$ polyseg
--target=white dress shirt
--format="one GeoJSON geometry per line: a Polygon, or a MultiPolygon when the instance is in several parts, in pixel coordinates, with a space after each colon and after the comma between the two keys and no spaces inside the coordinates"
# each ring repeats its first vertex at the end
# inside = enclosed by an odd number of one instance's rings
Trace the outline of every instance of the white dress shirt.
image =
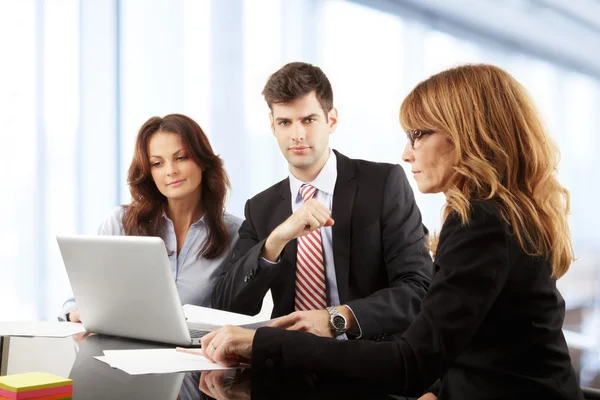
{"type": "MultiPolygon", "coordinates": [[[[328,159],[316,178],[311,182],[304,182],[295,177],[290,171],[289,176],[292,212],[294,212],[304,204],[304,200],[299,192],[301,185],[308,184],[316,188],[317,192],[313,198],[325,205],[331,210],[333,209],[333,196],[337,178],[337,159],[335,154],[330,148],[328,159]]],[[[328,306],[339,306],[340,302],[336,276],[335,265],[333,251],[333,240],[332,227],[328,226],[320,228],[321,232],[325,268],[326,290],[327,302],[328,306]]],[[[268,267],[281,261],[274,263],[261,257],[260,261],[261,267],[268,267]]],[[[358,338],[362,335],[359,322],[357,321],[359,332],[358,338]]],[[[354,314],[350,307],[346,306],[350,311],[354,314]]],[[[341,338],[347,338],[344,334],[341,338]]]]}

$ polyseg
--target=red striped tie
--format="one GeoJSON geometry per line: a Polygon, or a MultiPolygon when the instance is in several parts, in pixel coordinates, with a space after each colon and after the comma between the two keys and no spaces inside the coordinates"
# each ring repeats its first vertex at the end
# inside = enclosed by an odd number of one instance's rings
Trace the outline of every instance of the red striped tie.
{"type": "MultiPolygon", "coordinates": [[[[322,241],[320,228],[307,235],[303,236],[297,238],[297,260],[295,290],[295,311],[326,309],[326,290],[324,264],[322,241]]],[[[313,198],[318,190],[314,187],[306,184],[300,188],[300,192],[305,202],[313,198]]]]}

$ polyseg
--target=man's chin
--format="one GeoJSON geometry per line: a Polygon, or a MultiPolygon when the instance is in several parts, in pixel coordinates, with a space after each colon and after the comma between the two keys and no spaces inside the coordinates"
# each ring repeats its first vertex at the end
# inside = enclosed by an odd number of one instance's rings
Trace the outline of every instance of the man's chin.
{"type": "Polygon", "coordinates": [[[311,166],[314,162],[313,158],[308,156],[309,155],[300,155],[290,154],[288,158],[287,159],[289,164],[295,167],[296,168],[306,168],[311,166]]]}
{"type": "Polygon", "coordinates": [[[304,162],[299,162],[298,160],[294,160],[294,162],[290,162],[289,164],[296,169],[303,170],[311,168],[313,166],[314,162],[311,161],[313,160],[307,160],[304,162]]]}

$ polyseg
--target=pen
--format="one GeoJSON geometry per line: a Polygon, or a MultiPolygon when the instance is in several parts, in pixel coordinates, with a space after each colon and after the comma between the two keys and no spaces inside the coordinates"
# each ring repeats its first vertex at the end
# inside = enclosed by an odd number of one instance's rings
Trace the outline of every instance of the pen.
{"type": "Polygon", "coordinates": [[[191,354],[196,355],[203,356],[203,354],[202,350],[195,350],[186,348],[176,347],[175,351],[178,352],[191,354]]]}

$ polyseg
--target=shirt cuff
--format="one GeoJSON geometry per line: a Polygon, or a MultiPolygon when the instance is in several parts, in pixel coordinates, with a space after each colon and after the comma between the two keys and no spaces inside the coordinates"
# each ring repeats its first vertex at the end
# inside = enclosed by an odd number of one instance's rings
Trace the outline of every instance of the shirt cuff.
{"type": "Polygon", "coordinates": [[[69,299],[69,300],[65,302],[58,317],[59,322],[60,321],[66,322],[68,321],[67,316],[76,306],[76,303],[74,299],[69,299]]]}
{"type": "Polygon", "coordinates": [[[355,314],[353,310],[347,305],[343,305],[346,307],[351,311],[357,323],[358,329],[358,336],[356,336],[356,339],[360,339],[362,336],[362,329],[360,325],[360,323],[355,314]]]}
{"type": "Polygon", "coordinates": [[[266,268],[270,267],[270,266],[279,264],[281,261],[281,256],[274,262],[273,262],[262,257],[259,258],[259,265],[266,268]]]}

